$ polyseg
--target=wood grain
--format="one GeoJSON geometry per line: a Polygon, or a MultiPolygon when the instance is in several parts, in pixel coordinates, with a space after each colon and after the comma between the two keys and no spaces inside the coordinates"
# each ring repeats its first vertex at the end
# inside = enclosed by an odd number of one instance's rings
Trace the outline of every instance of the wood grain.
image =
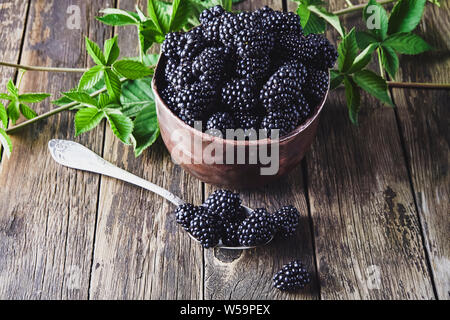
{"type": "MultiPolygon", "coordinates": [[[[307,159],[309,196],[314,228],[316,252],[322,299],[433,299],[434,295],[421,238],[420,228],[410,187],[409,180],[393,109],[384,106],[366,94],[363,95],[362,108],[358,127],[352,125],[347,115],[345,96],[341,88],[331,93],[324,111],[317,139],[307,159]]],[[[343,23],[347,26],[355,26],[360,20],[360,14],[345,17],[343,23]]],[[[329,1],[332,11],[343,7],[343,1],[329,1]]]]}
{"type": "MultiPolygon", "coordinates": [[[[149,192],[109,178],[101,178],[100,199],[90,294],[91,299],[198,299],[202,297],[202,287],[203,260],[201,246],[192,240],[177,224],[172,213],[174,206],[162,198],[149,192]]],[[[179,166],[175,166],[160,139],[140,157],[136,159],[131,147],[123,146],[108,129],[106,133],[104,152],[105,158],[121,167],[174,192],[187,201],[194,203],[201,203],[202,188],[201,183],[183,172],[179,166]]],[[[124,56],[134,56],[138,54],[135,28],[119,28],[119,44],[124,56]]],[[[129,10],[134,10],[133,3],[121,0],[118,7],[129,10]]]]}
{"type": "MultiPolygon", "coordinates": [[[[428,251],[437,293],[439,299],[450,299],[450,256],[449,233],[450,229],[449,206],[450,183],[449,162],[450,157],[449,146],[449,124],[450,115],[448,102],[450,97],[449,91],[439,90],[416,90],[394,89],[393,94],[400,123],[401,134],[404,138],[405,148],[412,178],[417,206],[422,224],[425,244],[428,251]]],[[[441,8],[431,5],[426,6],[425,14],[417,32],[437,50],[418,56],[402,56],[397,81],[416,81],[434,83],[445,83],[450,81],[450,40],[446,31],[450,29],[450,5],[449,1],[443,1],[441,8]]]]}
{"type": "MultiPolygon", "coordinates": [[[[14,151],[11,159],[3,161],[0,176],[0,185],[8,187],[0,189],[0,299],[87,299],[99,181],[97,176],[61,167],[52,160],[47,150],[47,143],[52,138],[74,139],[73,114],[64,113],[54,117],[50,120],[28,127],[13,137],[14,151]]],[[[102,26],[94,21],[92,14],[102,7],[110,6],[109,1],[99,1],[91,5],[83,1],[31,1],[22,57],[19,63],[31,65],[84,67],[87,59],[84,46],[84,34],[96,41],[103,42],[106,32],[102,26]],[[66,25],[68,5],[79,5],[82,30],[69,30],[66,25]]],[[[22,82],[22,92],[44,91],[54,93],[75,87],[79,75],[55,74],[28,72],[22,82]]],[[[76,140],[100,153],[102,140],[102,126],[76,140]]],[[[38,113],[54,107],[47,101],[36,106],[38,113]]],[[[16,23],[20,23],[13,13],[19,9],[12,6],[8,10],[16,23]]]]}
{"type": "MultiPolygon", "coordinates": [[[[291,204],[297,207],[301,214],[300,225],[294,237],[287,240],[278,240],[265,247],[243,251],[213,250],[205,250],[205,299],[316,299],[320,296],[315,277],[314,253],[310,228],[310,224],[303,180],[302,168],[300,165],[287,177],[267,187],[254,190],[241,190],[241,196],[244,204],[252,208],[265,207],[272,212],[284,205],[291,204]],[[301,259],[310,271],[313,279],[312,284],[303,291],[296,294],[288,294],[280,292],[272,287],[272,277],[283,265],[295,259],[301,259]]],[[[282,9],[281,1],[245,1],[237,7],[242,10],[252,10],[267,5],[278,10],[282,9]]],[[[205,191],[205,198],[216,188],[206,184],[205,191]]]]}

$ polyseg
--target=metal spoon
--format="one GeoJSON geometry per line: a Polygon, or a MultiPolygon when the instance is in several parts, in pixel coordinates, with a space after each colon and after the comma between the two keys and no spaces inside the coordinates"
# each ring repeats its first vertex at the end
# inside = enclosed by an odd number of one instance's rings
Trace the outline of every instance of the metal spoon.
{"type": "MultiPolygon", "coordinates": [[[[79,170],[87,171],[97,173],[111,177],[136,185],[153,192],[163,197],[177,206],[186,202],[167,190],[120,168],[112,164],[99,156],[92,151],[78,143],[66,140],[51,139],[48,144],[51,155],[55,161],[62,165],[79,170]]],[[[225,245],[220,241],[216,248],[239,250],[243,250],[255,248],[255,246],[250,246],[230,247],[225,245]]],[[[247,215],[253,211],[244,205],[247,215]]],[[[270,240],[263,245],[268,244],[273,238],[273,236],[270,240]]],[[[189,234],[197,242],[199,241],[189,234]]]]}

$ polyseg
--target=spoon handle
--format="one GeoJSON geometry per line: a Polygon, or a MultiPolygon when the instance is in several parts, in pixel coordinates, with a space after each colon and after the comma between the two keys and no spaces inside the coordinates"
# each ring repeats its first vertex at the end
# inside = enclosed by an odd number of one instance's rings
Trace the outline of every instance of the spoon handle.
{"type": "Polygon", "coordinates": [[[185,203],[184,201],[167,190],[122,169],[112,164],[99,156],[87,148],[73,141],[53,139],[49,141],[48,146],[53,159],[60,164],[72,168],[97,173],[115,178],[139,186],[155,193],[163,197],[177,206],[185,203]]]}

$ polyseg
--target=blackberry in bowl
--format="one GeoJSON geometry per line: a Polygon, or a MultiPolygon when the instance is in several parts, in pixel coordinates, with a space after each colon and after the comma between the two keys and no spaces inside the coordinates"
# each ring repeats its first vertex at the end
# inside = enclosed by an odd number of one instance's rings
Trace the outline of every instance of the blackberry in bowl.
{"type": "Polygon", "coordinates": [[[220,7],[215,7],[202,13],[199,26],[185,33],[170,34],[166,37],[152,83],[161,135],[173,159],[189,172],[204,182],[231,187],[249,187],[265,185],[292,170],[301,160],[315,137],[319,115],[326,100],[329,88],[329,68],[334,65],[338,55],[335,49],[322,35],[303,36],[299,18],[296,14],[275,11],[267,7],[255,11],[236,14],[227,12],[220,7]],[[249,159],[255,154],[259,155],[261,150],[266,150],[267,154],[277,155],[276,168],[268,173],[262,173],[269,164],[257,155],[256,161],[249,159]]]}

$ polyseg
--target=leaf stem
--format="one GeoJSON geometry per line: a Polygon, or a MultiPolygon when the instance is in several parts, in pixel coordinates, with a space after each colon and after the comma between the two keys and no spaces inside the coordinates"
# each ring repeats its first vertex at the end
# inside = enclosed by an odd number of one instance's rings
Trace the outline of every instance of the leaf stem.
{"type": "Polygon", "coordinates": [[[444,83],[440,84],[436,83],[417,83],[405,82],[387,81],[388,86],[394,88],[406,88],[427,89],[442,89],[449,90],[450,88],[450,83],[444,83]]]}
{"type": "MultiPolygon", "coordinates": [[[[79,104],[79,103],[75,101],[59,107],[37,116],[37,117],[25,121],[21,123],[7,129],[6,131],[8,134],[16,132],[16,131],[29,125],[57,114],[66,110],[68,110],[75,106],[79,104]]],[[[106,91],[106,87],[104,87],[90,94],[91,97],[94,97],[106,91]]],[[[127,78],[122,78],[121,77],[120,82],[124,82],[127,78]]]]}
{"type": "MultiPolygon", "coordinates": [[[[332,13],[338,16],[343,15],[354,12],[359,11],[365,8],[367,4],[365,3],[363,4],[353,5],[353,6],[343,9],[335,11],[332,13]]],[[[377,2],[381,5],[383,5],[391,3],[398,1],[396,0],[382,0],[377,2]]]]}
{"type": "Polygon", "coordinates": [[[47,67],[33,66],[23,65],[5,62],[0,61],[0,66],[3,66],[15,68],[30,71],[34,71],[55,72],[67,72],[82,73],[86,71],[87,71],[87,69],[81,68],[67,68],[47,67]]]}
{"type": "Polygon", "coordinates": [[[383,65],[381,57],[381,52],[380,48],[377,48],[378,61],[380,73],[380,75],[384,80],[385,76],[384,78],[384,72],[383,65]]]}

